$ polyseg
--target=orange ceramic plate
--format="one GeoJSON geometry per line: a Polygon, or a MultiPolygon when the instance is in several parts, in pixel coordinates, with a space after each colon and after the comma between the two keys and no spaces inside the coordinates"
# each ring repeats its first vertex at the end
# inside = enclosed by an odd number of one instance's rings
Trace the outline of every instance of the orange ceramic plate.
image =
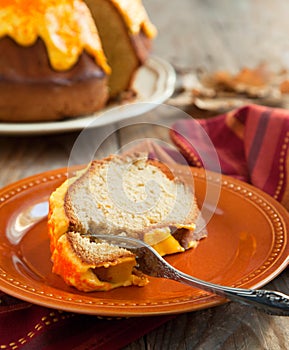
{"type": "MultiPolygon", "coordinates": [[[[8,294],[36,304],[69,311],[106,316],[135,316],[178,313],[210,307],[225,302],[221,298],[170,280],[151,278],[151,282],[146,287],[131,287],[119,288],[109,292],[83,293],[65,285],[61,278],[51,273],[52,265],[50,261],[49,243],[46,225],[47,201],[50,194],[67,176],[64,169],[51,171],[22,180],[5,188],[0,191],[0,288],[8,294]]],[[[202,279],[225,285],[255,288],[262,286],[277,276],[288,264],[288,231],[289,215],[283,207],[269,196],[251,186],[228,177],[220,178],[211,173],[206,186],[205,174],[202,170],[193,169],[196,193],[199,203],[203,201],[208,183],[213,188],[221,183],[221,194],[215,213],[207,226],[209,234],[207,238],[201,241],[197,249],[167,257],[168,261],[179,269],[202,279]]],[[[177,167],[177,171],[183,172],[183,167],[177,167]]]]}

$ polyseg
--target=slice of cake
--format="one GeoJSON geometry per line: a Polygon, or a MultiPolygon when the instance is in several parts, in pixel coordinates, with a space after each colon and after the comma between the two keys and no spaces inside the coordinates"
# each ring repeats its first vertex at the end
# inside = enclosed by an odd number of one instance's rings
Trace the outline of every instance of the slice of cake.
{"type": "Polygon", "coordinates": [[[148,159],[147,155],[138,155],[131,157],[111,156],[99,161],[94,161],[85,169],[63,183],[50,197],[50,207],[48,224],[54,272],[62,276],[67,283],[81,290],[108,290],[119,286],[136,285],[143,286],[149,281],[134,268],[136,264],[135,257],[131,252],[106,244],[94,242],[93,237],[89,238],[89,234],[117,234],[126,235],[143,240],[152,246],[162,255],[183,252],[187,249],[195,247],[200,239],[205,236],[204,232],[196,233],[196,223],[199,216],[199,211],[195,197],[190,187],[181,181],[163,164],[157,161],[148,159]]]}

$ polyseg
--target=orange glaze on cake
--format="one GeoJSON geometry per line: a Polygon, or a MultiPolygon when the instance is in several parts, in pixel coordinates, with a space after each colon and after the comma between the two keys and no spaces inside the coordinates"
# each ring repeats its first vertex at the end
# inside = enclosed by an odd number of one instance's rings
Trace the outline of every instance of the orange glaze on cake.
{"type": "Polygon", "coordinates": [[[128,28],[132,34],[138,33],[143,30],[147,37],[152,38],[156,36],[157,32],[155,26],[151,23],[149,19],[146,11],[140,0],[131,1],[127,0],[111,0],[111,1],[121,14],[128,28]]]}
{"type": "Polygon", "coordinates": [[[52,256],[53,260],[53,272],[62,276],[66,284],[74,286],[78,289],[85,292],[96,291],[108,291],[118,287],[125,286],[136,285],[141,287],[148,283],[148,279],[143,276],[137,276],[132,273],[133,268],[136,264],[135,256],[127,257],[121,257],[108,263],[104,263],[100,265],[90,263],[82,261],[74,252],[68,240],[66,235],[62,235],[60,239],[59,239],[52,256]]]}
{"type": "Polygon", "coordinates": [[[102,48],[97,29],[89,10],[83,1],[79,0],[0,0],[0,37],[9,36],[20,45],[25,46],[33,45],[39,36],[43,40],[47,48],[49,59],[52,67],[56,70],[60,71],[70,69],[78,60],[83,50],[95,58],[97,64],[108,74],[110,73],[110,68],[107,63],[102,48]]]}

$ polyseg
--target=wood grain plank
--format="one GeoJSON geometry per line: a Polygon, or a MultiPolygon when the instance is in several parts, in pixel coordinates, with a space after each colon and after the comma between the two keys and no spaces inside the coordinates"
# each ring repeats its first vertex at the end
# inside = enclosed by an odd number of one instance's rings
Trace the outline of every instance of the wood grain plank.
{"type": "Polygon", "coordinates": [[[114,125],[109,125],[100,129],[84,130],[81,133],[77,132],[55,135],[25,136],[21,137],[5,136],[0,137],[0,187],[28,176],[42,172],[77,164],[84,164],[91,160],[90,155],[94,158],[101,158],[115,152],[118,148],[117,133],[114,133],[115,129],[114,125]],[[102,144],[99,140],[103,140],[102,144]]]}

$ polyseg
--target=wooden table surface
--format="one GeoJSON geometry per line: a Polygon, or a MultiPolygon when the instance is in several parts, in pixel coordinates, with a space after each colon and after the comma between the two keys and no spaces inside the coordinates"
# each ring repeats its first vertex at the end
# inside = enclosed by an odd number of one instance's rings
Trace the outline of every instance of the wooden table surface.
{"type": "MultiPolygon", "coordinates": [[[[254,66],[260,62],[265,61],[277,67],[289,68],[289,23],[288,19],[289,3],[285,0],[270,1],[270,0],[238,1],[220,0],[216,1],[186,0],[174,1],[158,0],[143,0],[153,22],[160,30],[154,46],[154,53],[170,62],[179,69],[184,70],[204,69],[211,71],[219,69],[236,70],[243,66],[254,66]]],[[[289,349],[289,318],[270,316],[238,304],[229,303],[213,308],[179,315],[174,319],[125,348],[126,350],[145,349],[200,349],[205,350],[228,349],[289,349]]],[[[67,166],[73,145],[80,132],[72,132],[64,134],[25,136],[0,136],[0,187],[36,173],[67,166]]],[[[150,128],[150,124],[144,125],[138,124],[138,121],[158,122],[166,117],[156,112],[151,112],[134,120],[134,125],[128,130],[120,130],[110,137],[103,148],[99,150],[97,156],[115,152],[121,147],[128,145],[132,140],[148,136],[170,142],[165,128],[158,127],[150,128]]],[[[269,287],[289,293],[289,269],[272,282],[269,287]]],[[[109,125],[98,129],[99,135],[119,129],[121,123],[113,125],[109,125]]],[[[174,116],[170,116],[170,121],[174,121],[174,116]]]]}

